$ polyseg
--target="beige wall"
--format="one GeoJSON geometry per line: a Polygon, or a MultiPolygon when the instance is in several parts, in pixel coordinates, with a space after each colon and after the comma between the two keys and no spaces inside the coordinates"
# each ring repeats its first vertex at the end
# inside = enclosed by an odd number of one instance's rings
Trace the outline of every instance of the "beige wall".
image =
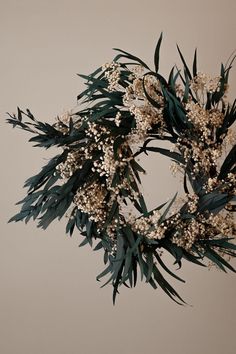
{"type": "MultiPolygon", "coordinates": [[[[220,61],[225,61],[235,48],[235,20],[236,6],[234,0],[165,1],[155,0],[140,1],[42,0],[0,0],[0,54],[1,174],[0,291],[0,354],[7,354],[166,354],[232,354],[236,352],[235,331],[235,303],[236,283],[234,274],[227,275],[215,270],[201,269],[187,264],[180,273],[188,282],[184,285],[173,282],[184,297],[194,307],[180,307],[171,302],[163,293],[144,284],[133,290],[122,289],[116,307],[112,306],[110,285],[102,290],[94,279],[103,266],[100,254],[91,251],[89,247],[77,248],[80,238],[76,233],[72,239],[64,235],[64,222],[54,224],[46,231],[38,230],[34,224],[6,224],[7,220],[18,210],[13,204],[25,195],[22,187],[24,180],[38,170],[49,154],[31,147],[26,141],[30,137],[26,133],[14,131],[4,123],[6,111],[14,112],[17,105],[23,108],[29,107],[41,120],[50,121],[59,113],[76,104],[76,96],[83,86],[76,73],[88,73],[97,66],[111,59],[113,55],[111,47],[119,47],[134,53],[151,63],[155,44],[160,32],[164,30],[164,41],[162,49],[161,71],[166,74],[172,65],[178,61],[175,45],[177,41],[189,60],[196,46],[199,50],[199,62],[203,71],[217,74],[220,61]]],[[[150,172],[153,162],[156,166],[151,175],[144,181],[145,191],[150,205],[171,196],[178,187],[178,181],[170,177],[167,160],[150,160],[144,162],[150,172]],[[150,189],[150,179],[156,189],[154,194],[150,189]]],[[[235,94],[236,68],[234,67],[231,78],[232,98],[235,94]]]]}

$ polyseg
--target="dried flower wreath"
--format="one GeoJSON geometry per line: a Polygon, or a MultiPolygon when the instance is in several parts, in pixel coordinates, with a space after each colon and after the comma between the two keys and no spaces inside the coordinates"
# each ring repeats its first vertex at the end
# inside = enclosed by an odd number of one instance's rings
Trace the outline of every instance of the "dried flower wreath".
{"type": "Polygon", "coordinates": [[[47,149],[53,146],[61,147],[63,151],[49,161],[36,176],[29,178],[24,185],[29,188],[27,196],[19,203],[23,204],[21,211],[9,221],[39,219],[39,227],[46,228],[55,219],[69,213],[66,230],[71,236],[76,226],[84,238],[81,245],[97,241],[94,250],[103,249],[106,268],[96,279],[109,276],[104,285],[113,284],[113,302],[121,285],[132,287],[136,285],[138,271],[153,288],[161,287],[170,298],[181,304],[185,302],[163,276],[160,269],[164,270],[175,278],[182,281],[164,262],[163,250],[174,256],[174,264],[181,266],[183,259],[199,265],[206,259],[223,270],[234,270],[227,260],[236,256],[236,245],[231,242],[235,235],[236,227],[232,215],[236,208],[236,149],[234,133],[232,126],[236,118],[236,100],[232,105],[227,102],[228,79],[233,60],[225,65],[221,65],[220,75],[213,78],[197,70],[197,54],[195,50],[192,70],[190,71],[178,46],[178,50],[183,66],[183,73],[175,67],[171,70],[168,80],[159,74],[159,55],[162,38],[162,33],[156,47],[154,58],[155,70],[151,70],[142,60],[122,50],[116,49],[119,53],[111,63],[107,63],[88,76],[80,75],[86,82],[87,88],[78,97],[81,109],[77,112],[71,112],[61,117],[52,125],[38,121],[27,108],[26,113],[20,109],[6,120],[11,124],[34,134],[30,141],[47,149]],[[176,196],[169,202],[149,211],[139,187],[141,182],[139,174],[145,172],[137,161],[138,154],[154,152],[168,156],[174,164],[174,170],[182,171],[185,196],[177,211],[170,210],[176,200],[176,196]],[[171,150],[149,145],[160,140],[170,142],[173,146],[171,150]]]}

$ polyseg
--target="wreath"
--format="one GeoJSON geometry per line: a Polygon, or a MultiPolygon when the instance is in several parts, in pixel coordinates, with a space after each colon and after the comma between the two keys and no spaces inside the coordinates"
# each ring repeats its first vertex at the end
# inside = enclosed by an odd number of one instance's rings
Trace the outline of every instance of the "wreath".
{"type": "Polygon", "coordinates": [[[177,47],[183,67],[182,72],[174,65],[167,80],[159,72],[159,56],[162,39],[162,33],[156,45],[154,59],[155,69],[151,70],[141,59],[122,50],[114,49],[119,52],[112,61],[100,67],[88,76],[79,74],[86,82],[86,89],[78,95],[79,108],[57,117],[53,124],[38,121],[29,110],[23,111],[19,108],[16,114],[9,114],[8,123],[34,134],[30,141],[39,147],[48,148],[56,146],[62,148],[62,152],[50,160],[38,174],[28,179],[25,184],[28,189],[27,196],[21,201],[22,209],[10,221],[38,219],[38,226],[46,229],[51,222],[66,215],[68,219],[66,230],[71,236],[76,227],[83,238],[82,245],[96,241],[94,250],[103,249],[105,269],[97,276],[97,280],[107,277],[103,285],[112,284],[114,302],[120,286],[135,287],[138,275],[154,288],[161,287],[169,297],[181,305],[185,302],[163,275],[164,271],[180,281],[184,281],[165,263],[163,253],[168,252],[174,259],[174,264],[181,267],[183,259],[202,266],[214,264],[223,271],[235,271],[228,260],[236,255],[236,245],[231,242],[235,235],[236,226],[233,217],[236,207],[236,147],[233,127],[236,117],[236,101],[231,105],[227,100],[229,74],[234,58],[221,67],[220,76],[212,77],[197,70],[197,51],[195,50],[192,69],[190,70],[178,46],[177,47]],[[154,210],[148,210],[143,195],[140,190],[141,176],[145,172],[138,160],[139,154],[159,153],[171,159],[173,172],[178,172],[182,176],[184,196],[180,198],[175,195],[169,202],[158,205],[154,210]],[[172,145],[170,149],[158,147],[160,140],[172,145]]]}

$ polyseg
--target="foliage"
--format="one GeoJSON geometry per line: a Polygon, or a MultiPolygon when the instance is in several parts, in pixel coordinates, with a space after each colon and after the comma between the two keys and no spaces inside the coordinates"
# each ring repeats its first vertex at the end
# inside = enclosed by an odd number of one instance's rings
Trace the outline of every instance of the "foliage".
{"type": "Polygon", "coordinates": [[[172,299],[182,305],[184,301],[163,276],[163,271],[177,279],[183,281],[165,265],[162,255],[163,250],[174,257],[174,263],[181,267],[183,259],[201,266],[206,258],[223,270],[234,270],[225,256],[235,257],[236,245],[231,242],[235,233],[235,227],[230,217],[235,209],[235,199],[236,145],[232,145],[220,166],[217,161],[221,154],[236,118],[236,101],[231,106],[225,98],[232,61],[229,65],[222,65],[219,80],[208,80],[199,74],[197,68],[197,51],[194,55],[192,70],[188,67],[178,46],[178,50],[183,66],[183,72],[174,67],[167,80],[159,73],[159,62],[162,34],[157,43],[154,58],[154,70],[150,69],[142,60],[122,50],[114,49],[119,52],[111,63],[99,68],[90,75],[80,75],[86,82],[87,88],[77,96],[80,110],[59,119],[52,125],[38,121],[29,110],[24,111],[18,108],[16,115],[9,115],[8,123],[34,134],[30,140],[36,146],[48,149],[53,146],[62,147],[62,152],[50,160],[37,175],[28,179],[25,184],[28,189],[27,195],[20,203],[23,207],[10,221],[38,219],[38,226],[46,229],[53,220],[62,218],[66,213],[70,213],[65,231],[71,236],[76,228],[84,238],[80,245],[97,243],[94,250],[104,250],[105,270],[97,276],[97,280],[108,277],[104,285],[111,283],[113,287],[113,299],[114,303],[120,286],[135,287],[139,275],[155,289],[159,287],[172,299]],[[149,212],[139,188],[141,181],[140,174],[145,172],[136,159],[142,153],[148,154],[154,152],[167,156],[184,175],[183,183],[186,199],[178,210],[171,213],[177,195],[168,203],[163,204],[149,212]],[[174,144],[171,150],[149,145],[160,140],[174,144]],[[127,211],[131,204],[137,211],[129,219],[127,211]]]}

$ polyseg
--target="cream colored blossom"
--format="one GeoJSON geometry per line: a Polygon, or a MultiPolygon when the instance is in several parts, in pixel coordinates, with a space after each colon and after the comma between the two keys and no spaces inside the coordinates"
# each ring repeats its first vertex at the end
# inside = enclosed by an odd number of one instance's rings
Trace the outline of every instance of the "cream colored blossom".
{"type": "Polygon", "coordinates": [[[191,81],[190,84],[191,89],[196,92],[198,91],[202,91],[206,90],[207,92],[212,93],[218,91],[220,86],[220,81],[221,77],[217,76],[218,77],[211,77],[208,75],[204,73],[199,72],[191,81]]]}
{"type": "Polygon", "coordinates": [[[213,190],[217,185],[218,184],[217,177],[213,177],[215,178],[208,178],[207,185],[207,189],[209,192],[213,191],[213,190]]]}
{"type": "Polygon", "coordinates": [[[136,122],[136,126],[129,135],[129,141],[131,145],[136,144],[144,141],[148,133],[153,127],[155,125],[160,125],[159,132],[161,135],[165,122],[164,124],[163,114],[164,100],[160,92],[160,84],[158,80],[149,74],[148,76],[136,78],[126,89],[123,99],[123,103],[134,117],[136,122]],[[160,105],[160,109],[155,107],[148,101],[144,89],[144,84],[148,95],[160,105]]]}
{"type": "Polygon", "coordinates": [[[120,77],[120,64],[116,62],[112,61],[114,62],[104,64],[102,67],[105,76],[109,83],[108,88],[109,91],[116,91],[119,83],[120,77]]]}
{"type": "Polygon", "coordinates": [[[146,236],[147,238],[152,239],[159,239],[159,240],[165,237],[165,233],[166,229],[163,224],[159,224],[161,215],[161,213],[157,210],[151,214],[147,217],[143,216],[136,219],[132,218],[129,219],[130,222],[131,220],[131,224],[133,231],[140,233],[146,236]]]}
{"type": "Polygon", "coordinates": [[[67,157],[65,162],[61,163],[60,164],[56,166],[56,169],[60,174],[63,179],[67,179],[71,177],[77,169],[83,168],[82,167],[82,165],[84,161],[84,157],[82,153],[81,155],[81,152],[76,150],[77,151],[72,151],[68,153],[67,157]]]}
{"type": "Polygon", "coordinates": [[[182,230],[180,227],[177,231],[176,229],[174,236],[172,238],[172,242],[176,244],[178,246],[183,248],[188,251],[192,248],[193,244],[197,241],[198,238],[204,237],[205,231],[206,229],[204,225],[196,220],[197,219],[191,219],[190,222],[187,222],[184,224],[182,230]]]}
{"type": "Polygon", "coordinates": [[[191,213],[195,213],[197,210],[199,198],[198,195],[194,194],[190,195],[188,195],[188,204],[189,212],[191,213]]]}
{"type": "Polygon", "coordinates": [[[208,129],[209,124],[214,127],[218,127],[222,124],[224,117],[223,113],[219,110],[217,109],[213,109],[207,110],[200,106],[199,102],[196,103],[192,101],[189,101],[186,105],[185,109],[186,108],[188,120],[192,122],[203,134],[207,138],[211,130],[208,129]]]}
{"type": "Polygon", "coordinates": [[[121,122],[121,113],[119,112],[118,111],[115,117],[115,120],[114,120],[117,127],[119,127],[121,122]]]}
{"type": "Polygon", "coordinates": [[[104,188],[97,182],[93,182],[92,184],[88,184],[79,189],[76,194],[74,198],[74,202],[77,207],[83,212],[89,214],[89,218],[94,221],[98,223],[104,222],[106,218],[106,203],[105,198],[107,193],[105,188],[104,188]]]}

